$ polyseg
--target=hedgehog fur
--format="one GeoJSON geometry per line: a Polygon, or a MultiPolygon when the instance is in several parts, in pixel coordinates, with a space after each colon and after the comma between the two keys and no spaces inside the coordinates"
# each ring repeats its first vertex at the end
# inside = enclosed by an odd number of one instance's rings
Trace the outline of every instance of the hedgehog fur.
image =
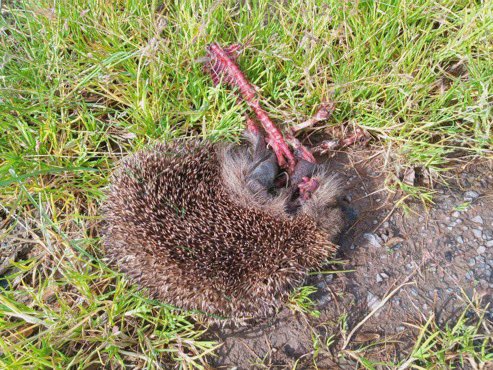
{"type": "Polygon", "coordinates": [[[251,145],[225,145],[191,141],[159,145],[126,158],[114,173],[103,210],[105,220],[104,235],[104,246],[109,259],[154,298],[185,309],[197,310],[231,320],[264,317],[278,309],[294,286],[302,282],[309,270],[321,267],[337,251],[333,241],[342,228],[342,215],[337,203],[340,184],[319,164],[314,170],[313,177],[318,179],[320,186],[309,200],[303,202],[294,214],[285,207],[293,192],[288,188],[272,191],[273,180],[278,170],[271,152],[258,145],[258,139],[250,138],[251,145]]]}

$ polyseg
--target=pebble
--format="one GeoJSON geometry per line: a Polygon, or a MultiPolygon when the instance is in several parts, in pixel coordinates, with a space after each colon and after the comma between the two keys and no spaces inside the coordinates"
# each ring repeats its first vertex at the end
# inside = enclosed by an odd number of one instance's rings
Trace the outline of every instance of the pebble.
{"type": "Polygon", "coordinates": [[[370,310],[372,311],[378,307],[378,306],[381,302],[380,298],[370,292],[368,292],[367,295],[367,303],[370,310]]]}
{"type": "Polygon", "coordinates": [[[398,249],[402,248],[402,243],[398,243],[396,244],[391,247],[393,251],[394,249],[394,251],[396,250],[400,250],[398,249]]]}
{"type": "Polygon", "coordinates": [[[486,246],[489,247],[493,247],[493,240],[490,240],[486,242],[486,246]]]}
{"type": "Polygon", "coordinates": [[[472,271],[468,271],[465,275],[465,277],[467,280],[471,280],[473,276],[473,272],[472,271]]]}
{"type": "Polygon", "coordinates": [[[451,262],[453,258],[453,253],[450,251],[446,251],[444,255],[446,260],[449,262],[451,262]]]}
{"type": "Polygon", "coordinates": [[[475,266],[476,262],[474,258],[472,258],[468,260],[468,265],[471,267],[475,266]]]}
{"type": "Polygon", "coordinates": [[[388,278],[389,276],[387,274],[382,272],[383,273],[380,273],[376,275],[376,279],[377,283],[379,283],[388,278]]]}
{"type": "Polygon", "coordinates": [[[378,237],[375,234],[371,233],[366,233],[362,236],[369,242],[370,245],[374,247],[379,248],[382,246],[380,241],[378,237]]]}
{"type": "Polygon", "coordinates": [[[463,244],[464,242],[463,238],[461,237],[463,236],[458,236],[457,235],[456,240],[458,244],[463,244]]]}
{"type": "Polygon", "coordinates": [[[477,256],[475,259],[476,263],[482,265],[484,265],[486,261],[485,262],[485,258],[481,256],[477,256]]]}
{"type": "Polygon", "coordinates": [[[475,237],[478,238],[482,238],[482,231],[478,229],[473,229],[472,231],[475,237]]]}
{"type": "Polygon", "coordinates": [[[492,240],[493,238],[493,230],[489,229],[485,229],[487,230],[484,230],[483,235],[486,240],[492,240]]]}
{"type": "Polygon", "coordinates": [[[479,254],[483,254],[486,250],[487,249],[483,246],[481,246],[477,248],[476,252],[479,254]]]}
{"type": "Polygon", "coordinates": [[[452,217],[459,218],[460,214],[460,212],[456,211],[455,211],[452,213],[452,217]]]}
{"type": "Polygon", "coordinates": [[[464,200],[466,201],[470,201],[475,199],[479,197],[479,193],[478,193],[475,191],[466,191],[464,194],[464,200]]]}
{"type": "Polygon", "coordinates": [[[483,224],[483,220],[481,216],[477,215],[479,216],[474,216],[476,217],[472,218],[472,221],[479,224],[483,224]]]}

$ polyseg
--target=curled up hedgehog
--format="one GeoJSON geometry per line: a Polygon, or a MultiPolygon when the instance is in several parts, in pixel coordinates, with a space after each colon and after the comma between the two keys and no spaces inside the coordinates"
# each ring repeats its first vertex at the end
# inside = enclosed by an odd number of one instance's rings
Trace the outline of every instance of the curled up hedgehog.
{"type": "Polygon", "coordinates": [[[159,145],[124,159],[114,174],[104,209],[105,224],[104,245],[108,257],[125,273],[155,298],[182,308],[196,310],[233,320],[264,317],[273,313],[296,285],[302,282],[310,270],[321,267],[337,251],[334,242],[343,225],[343,216],[338,203],[340,185],[324,166],[317,164],[309,151],[290,133],[284,137],[261,108],[252,86],[248,83],[234,62],[236,46],[225,48],[213,43],[208,49],[206,68],[216,83],[221,82],[238,87],[240,95],[254,111],[260,124],[248,118],[246,140],[241,144],[222,144],[185,140],[159,145]]]}

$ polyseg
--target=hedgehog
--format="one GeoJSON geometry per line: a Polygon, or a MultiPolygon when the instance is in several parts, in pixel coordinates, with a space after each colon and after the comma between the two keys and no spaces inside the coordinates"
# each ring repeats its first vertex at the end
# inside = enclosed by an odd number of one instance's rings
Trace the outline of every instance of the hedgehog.
{"type": "Polygon", "coordinates": [[[268,148],[262,135],[250,133],[241,144],[212,143],[196,140],[183,140],[158,145],[125,158],[113,174],[103,211],[105,221],[104,234],[104,248],[109,259],[134,282],[147,291],[151,297],[183,309],[199,311],[207,314],[206,318],[218,318],[235,321],[270,316],[280,308],[294,287],[302,283],[310,270],[321,268],[336,252],[335,241],[345,222],[339,202],[341,185],[322,164],[299,165],[291,177],[317,179],[317,188],[306,197],[300,195],[300,188],[278,180],[287,174],[278,166],[275,154],[268,148]]]}

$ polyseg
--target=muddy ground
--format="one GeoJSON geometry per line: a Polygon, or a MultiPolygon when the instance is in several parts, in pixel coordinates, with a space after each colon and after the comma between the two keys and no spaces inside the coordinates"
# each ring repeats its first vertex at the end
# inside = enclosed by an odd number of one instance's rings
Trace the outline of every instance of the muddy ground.
{"type": "MultiPolygon", "coordinates": [[[[355,369],[356,360],[348,355],[341,356],[342,349],[357,349],[372,342],[373,346],[364,352],[366,358],[394,363],[406,357],[415,341],[418,331],[411,325],[425,322],[433,314],[440,325],[452,321],[463,311],[468,297],[481,297],[483,307],[493,302],[493,173],[491,164],[469,165],[450,175],[447,186],[438,183],[418,169],[392,169],[408,184],[425,185],[434,191],[433,204],[424,205],[417,200],[407,199],[405,203],[408,208],[396,207],[404,193],[389,191],[385,180],[387,172],[385,154],[370,149],[355,148],[339,153],[327,161],[345,182],[350,205],[357,213],[357,221],[350,222],[348,230],[341,236],[338,258],[346,262],[342,265],[328,266],[327,269],[354,270],[347,273],[312,275],[305,284],[319,288],[312,296],[321,314],[319,318],[292,312],[288,307],[272,319],[239,327],[214,328],[212,337],[224,343],[210,363],[220,369],[288,368],[307,369],[314,368],[314,360],[320,369],[355,369]],[[346,347],[344,341],[348,335],[368,314],[379,309],[354,332],[346,347]],[[324,346],[330,337],[332,344],[324,346]]],[[[493,313],[489,307],[488,319],[493,320],[493,313]]]]}

